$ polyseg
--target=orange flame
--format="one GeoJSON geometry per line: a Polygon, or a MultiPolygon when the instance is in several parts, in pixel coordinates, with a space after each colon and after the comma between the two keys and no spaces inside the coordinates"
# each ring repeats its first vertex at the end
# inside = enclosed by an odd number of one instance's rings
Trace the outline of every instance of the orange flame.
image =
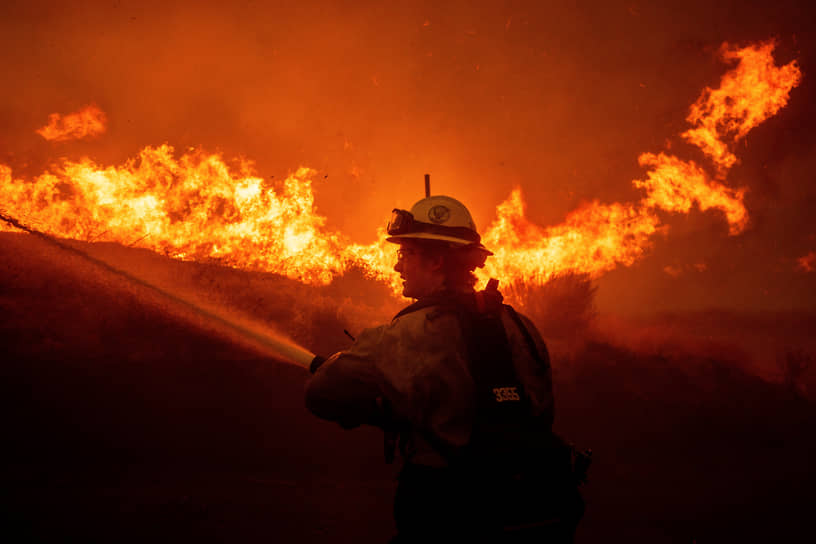
{"type": "MultiPolygon", "coordinates": [[[[324,230],[325,220],[315,209],[310,168],[300,168],[278,186],[256,176],[248,160],[231,169],[221,156],[193,150],[176,159],[172,146],[147,147],[122,166],[99,166],[89,159],[69,162],[30,181],[13,178],[11,169],[0,164],[0,208],[52,235],[85,240],[105,240],[144,247],[181,259],[210,260],[237,267],[277,273],[310,284],[325,284],[353,267],[401,292],[399,276],[392,270],[396,246],[384,242],[384,233],[371,245],[352,244],[343,234],[324,230]]],[[[666,231],[657,212],[687,213],[695,203],[701,210],[718,209],[724,213],[732,236],[744,231],[749,219],[742,200],[746,189],[731,189],[720,182],[733,162],[723,138],[735,141],[786,104],[789,92],[802,78],[795,62],[776,69],[772,58],[773,42],[738,50],[723,48],[724,57],[740,63],[724,76],[719,90],[705,89],[687,118],[695,126],[681,136],[701,146],[719,167],[716,182],[697,164],[663,153],[643,153],[639,158],[640,165],[648,168],[645,179],[632,182],[646,193],[637,203],[586,203],[567,215],[563,223],[542,229],[525,219],[522,191],[516,188],[497,208],[497,217],[486,231],[482,242],[495,253],[478,275],[482,281],[495,276],[507,284],[541,285],[555,274],[569,270],[597,277],[617,267],[632,265],[651,248],[653,234],[666,231]]],[[[62,122],[63,129],[73,125],[66,115],[62,122]]],[[[0,230],[14,230],[1,223],[0,230]]]]}
{"type": "Polygon", "coordinates": [[[87,106],[76,112],[63,115],[56,113],[49,115],[49,124],[35,131],[48,141],[62,141],[96,136],[105,132],[107,123],[106,115],[94,104],[87,106]]]}
{"type": "Polygon", "coordinates": [[[572,270],[587,273],[595,277],[613,269],[620,264],[628,266],[634,263],[649,246],[649,238],[658,228],[658,218],[644,208],[616,203],[608,205],[593,201],[570,213],[563,224],[544,230],[528,222],[524,216],[524,205],[520,189],[515,189],[507,200],[497,207],[498,219],[488,228],[482,242],[494,251],[494,255],[477,275],[484,281],[491,277],[503,278],[506,283],[521,283],[542,284],[559,271],[572,270]]]}
{"type": "MultiPolygon", "coordinates": [[[[596,277],[620,265],[629,266],[650,247],[652,234],[664,230],[654,210],[658,208],[670,212],[688,213],[695,202],[702,211],[714,208],[724,212],[731,236],[741,233],[748,225],[748,214],[743,202],[746,188],[732,189],[710,178],[706,171],[691,161],[684,161],[672,155],[645,153],[639,156],[639,165],[650,168],[645,180],[634,180],[632,184],[648,193],[636,204],[603,204],[592,202],[571,213],[562,224],[545,230],[530,224],[524,217],[523,201],[518,188],[497,209],[498,218],[486,231],[485,242],[489,247],[496,247],[496,256],[479,276],[483,281],[490,277],[500,277],[511,283],[518,281],[539,283],[566,269],[596,277]]],[[[722,140],[728,138],[735,142],[745,136],[749,130],[774,114],[787,103],[790,90],[799,84],[802,75],[794,61],[780,68],[775,67],[772,55],[775,43],[766,43],[733,50],[724,44],[720,53],[725,60],[738,60],[738,65],[723,76],[719,89],[706,88],[692,107],[687,120],[696,127],[681,134],[684,138],[701,147],[718,164],[718,178],[723,178],[736,159],[722,140]]]]}
{"type": "Polygon", "coordinates": [[[788,103],[790,90],[801,82],[801,73],[795,60],[781,67],[775,67],[772,54],[776,44],[773,40],[740,49],[732,48],[725,42],[720,49],[720,56],[725,62],[738,61],[737,66],[723,77],[719,89],[706,88],[691,108],[687,120],[695,127],[681,134],[686,140],[702,149],[720,169],[727,170],[737,162],[737,158],[729,149],[725,140],[739,141],[754,127],[775,114],[788,103]]]}
{"type": "Polygon", "coordinates": [[[748,215],[743,203],[744,189],[733,190],[709,179],[705,172],[693,162],[686,162],[669,155],[645,153],[639,157],[639,165],[644,166],[652,166],[653,170],[647,173],[647,180],[634,180],[633,185],[648,190],[648,195],[642,200],[642,204],[653,207],[659,207],[667,211],[688,213],[695,201],[701,210],[717,208],[723,211],[729,224],[729,232],[733,235],[743,231],[748,221],[748,215]]]}

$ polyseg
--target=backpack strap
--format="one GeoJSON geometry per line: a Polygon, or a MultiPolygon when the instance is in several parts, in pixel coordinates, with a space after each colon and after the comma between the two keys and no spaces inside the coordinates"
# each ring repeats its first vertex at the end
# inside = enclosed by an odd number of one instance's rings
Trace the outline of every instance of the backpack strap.
{"type": "MultiPolygon", "coordinates": [[[[544,365],[545,359],[539,351],[532,336],[519,316],[511,306],[502,304],[504,298],[497,289],[498,281],[491,279],[485,290],[472,293],[443,293],[421,299],[401,310],[393,319],[433,306],[456,317],[467,349],[470,370],[476,384],[478,418],[481,424],[500,428],[506,420],[520,425],[528,417],[530,400],[513,367],[507,333],[502,323],[501,315],[505,310],[519,329],[534,360],[544,365]]],[[[451,447],[430,433],[420,432],[421,436],[439,453],[450,462],[456,463],[469,453],[451,447]]],[[[384,449],[387,462],[393,460],[397,432],[387,430],[385,434],[384,449]]]]}
{"type": "Polygon", "coordinates": [[[508,305],[502,305],[516,324],[523,336],[531,354],[537,362],[543,366],[549,366],[549,355],[545,352],[544,357],[540,352],[536,343],[528,329],[521,318],[512,306],[508,305]]]}

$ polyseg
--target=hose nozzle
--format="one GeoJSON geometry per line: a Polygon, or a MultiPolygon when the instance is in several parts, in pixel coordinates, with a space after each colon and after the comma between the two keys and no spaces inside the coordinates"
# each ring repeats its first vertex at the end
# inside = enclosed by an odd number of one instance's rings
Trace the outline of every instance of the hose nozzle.
{"type": "Polygon", "coordinates": [[[313,375],[317,370],[321,366],[326,362],[327,358],[320,356],[315,356],[312,360],[309,366],[309,370],[313,375]]]}

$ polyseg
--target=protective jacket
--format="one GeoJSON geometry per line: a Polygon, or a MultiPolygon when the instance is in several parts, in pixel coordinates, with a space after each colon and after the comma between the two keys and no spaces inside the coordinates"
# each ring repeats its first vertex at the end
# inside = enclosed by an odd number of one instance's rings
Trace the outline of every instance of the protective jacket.
{"type": "Polygon", "coordinates": [[[572,449],[551,433],[553,410],[551,371],[546,346],[531,321],[500,302],[502,296],[495,289],[476,293],[442,293],[419,301],[400,312],[389,324],[364,331],[350,349],[337,353],[318,368],[306,388],[306,405],[314,414],[350,428],[364,423],[380,426],[388,436],[398,430],[404,463],[393,508],[398,534],[392,542],[511,541],[569,542],[584,509],[573,471],[572,449]]]}
{"type": "Polygon", "coordinates": [[[318,369],[306,387],[306,405],[316,416],[335,421],[348,429],[364,423],[400,431],[400,450],[407,463],[432,467],[449,466],[464,454],[483,415],[478,398],[493,394],[496,403],[523,405],[524,416],[543,432],[549,432],[553,417],[553,403],[551,373],[546,346],[532,322],[505,305],[493,305],[493,314],[504,330],[509,361],[488,361],[497,364],[513,365],[488,385],[473,364],[474,352],[472,333],[469,317],[485,310],[467,305],[475,294],[457,295],[443,293],[405,309],[389,324],[364,330],[350,349],[334,354],[318,369]]]}

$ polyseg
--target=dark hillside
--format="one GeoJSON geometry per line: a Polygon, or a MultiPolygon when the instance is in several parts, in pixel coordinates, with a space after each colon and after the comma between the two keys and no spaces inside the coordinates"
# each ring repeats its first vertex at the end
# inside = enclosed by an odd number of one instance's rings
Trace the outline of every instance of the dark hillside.
{"type": "MultiPolygon", "coordinates": [[[[382,464],[380,435],[373,428],[348,432],[309,416],[300,398],[307,371],[277,362],[232,339],[196,315],[79,258],[27,235],[1,234],[0,239],[0,420],[4,437],[1,471],[4,507],[14,529],[23,530],[30,540],[168,541],[384,542],[391,533],[390,511],[395,469],[382,464]]],[[[570,357],[553,350],[558,430],[581,446],[593,447],[595,459],[586,491],[588,513],[579,531],[579,542],[806,542],[814,535],[807,521],[816,477],[812,460],[816,454],[814,405],[790,388],[753,377],[727,361],[672,351],[672,356],[645,355],[604,343],[577,344],[570,339],[570,357]]],[[[341,329],[356,330],[389,314],[393,305],[358,277],[318,289],[273,276],[225,269],[214,264],[181,263],[142,251],[107,245],[83,245],[87,250],[151,281],[233,314],[270,324],[316,351],[324,354],[348,344],[341,329]]]]}
{"type": "Polygon", "coordinates": [[[770,384],[721,361],[691,357],[647,357],[603,344],[589,344],[567,379],[556,379],[557,427],[580,444],[588,444],[595,450],[591,484],[586,491],[589,506],[582,532],[586,542],[620,541],[637,542],[807,542],[815,534],[809,523],[810,493],[816,483],[816,470],[812,461],[816,452],[816,411],[813,404],[783,386],[770,384]]]}
{"type": "Polygon", "coordinates": [[[68,535],[102,541],[190,540],[235,540],[320,541],[327,533],[383,540],[390,534],[389,508],[393,471],[380,463],[381,439],[371,428],[351,434],[307,414],[301,397],[307,371],[268,359],[213,332],[176,307],[170,311],[163,299],[29,236],[4,234],[0,240],[0,344],[2,351],[0,424],[4,430],[2,473],[5,506],[15,525],[34,540],[59,540],[68,535]],[[361,511],[376,509],[382,522],[357,523],[361,511]]]}

